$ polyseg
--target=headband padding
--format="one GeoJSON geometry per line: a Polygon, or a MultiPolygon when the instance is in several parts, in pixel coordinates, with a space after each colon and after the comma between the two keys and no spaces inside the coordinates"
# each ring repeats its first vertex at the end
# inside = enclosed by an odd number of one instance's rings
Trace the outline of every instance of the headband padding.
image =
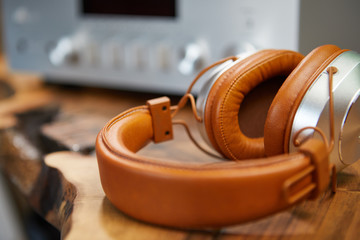
{"type": "Polygon", "coordinates": [[[291,51],[281,50],[263,50],[241,61],[221,75],[210,91],[205,108],[205,117],[204,121],[206,130],[210,141],[215,148],[226,157],[230,159],[243,159],[261,157],[265,157],[264,142],[263,138],[251,138],[244,135],[238,124],[238,115],[241,104],[248,93],[262,82],[280,76],[284,77],[288,76],[303,58],[301,54],[291,51]]]}
{"type": "MultiPolygon", "coordinates": [[[[309,158],[300,153],[288,154],[260,160],[236,162],[227,161],[211,164],[189,163],[176,163],[169,161],[146,158],[134,153],[152,139],[152,118],[146,107],[140,107],[121,114],[108,123],[100,132],[96,141],[96,152],[101,180],[104,191],[109,200],[119,209],[129,215],[141,220],[168,226],[185,227],[223,226],[238,223],[265,216],[290,206],[284,199],[283,186],[285,180],[311,165],[309,158]]],[[[294,191],[300,190],[311,183],[311,175],[303,179],[294,191]]]]}
{"type": "Polygon", "coordinates": [[[337,56],[347,50],[342,50],[336,46],[332,45],[324,45],[314,50],[304,58],[301,62],[285,81],[275,97],[269,109],[268,115],[265,124],[264,135],[265,151],[267,156],[271,156],[288,152],[289,146],[289,141],[293,120],[297,110],[307,90],[315,80],[337,56]]]}
{"type": "Polygon", "coordinates": [[[153,132],[151,116],[149,115],[147,107],[143,106],[138,107],[130,109],[122,114],[124,116],[121,118],[115,118],[108,123],[105,127],[103,132],[104,136],[104,140],[114,149],[121,152],[133,153],[136,152],[150,142],[153,136],[153,132]],[[121,121],[124,117],[128,121],[121,121]],[[120,121],[123,123],[121,125],[117,124],[120,121]]]}

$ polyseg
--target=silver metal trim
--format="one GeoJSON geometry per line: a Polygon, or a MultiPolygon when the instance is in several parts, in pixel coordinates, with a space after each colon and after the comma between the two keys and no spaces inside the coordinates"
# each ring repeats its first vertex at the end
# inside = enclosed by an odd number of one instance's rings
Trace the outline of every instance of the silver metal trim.
{"type": "MultiPolygon", "coordinates": [[[[346,164],[354,161],[352,160],[340,160],[340,148],[339,148],[341,132],[340,132],[343,127],[344,118],[348,114],[350,105],[360,88],[360,56],[357,52],[349,51],[340,55],[328,65],[325,69],[330,66],[334,66],[339,70],[333,77],[334,116],[335,132],[335,142],[334,149],[330,156],[330,161],[336,165],[338,172],[349,164],[346,164]]],[[[311,126],[315,127],[316,126],[323,130],[329,139],[329,115],[328,106],[329,102],[328,89],[328,75],[326,71],[323,71],[308,90],[301,102],[293,120],[289,146],[289,151],[294,152],[297,148],[292,144],[292,140],[295,133],[304,127],[311,126]]],[[[313,130],[301,132],[299,138],[305,138],[313,135],[313,130]]],[[[347,138],[347,136],[342,136],[342,138],[347,138]]]]}
{"type": "MultiPolygon", "coordinates": [[[[199,92],[196,103],[196,107],[198,114],[201,118],[202,119],[204,119],[205,109],[207,102],[208,97],[211,89],[220,76],[232,67],[246,58],[252,55],[256,52],[257,52],[255,48],[252,49],[247,51],[243,53],[236,56],[238,59],[235,61],[230,60],[222,64],[218,67],[210,74],[208,78],[204,83],[199,92]]],[[[198,123],[198,128],[200,133],[202,137],[209,146],[212,147],[212,145],[207,135],[204,121],[200,123],[198,123]]]]}
{"type": "MultiPolygon", "coordinates": [[[[201,118],[202,119],[204,119],[205,109],[210,91],[212,87],[217,80],[222,74],[233,66],[239,61],[235,61],[229,60],[218,67],[210,74],[208,79],[206,80],[201,88],[196,101],[196,107],[198,114],[201,118]]],[[[204,121],[201,121],[203,122],[197,124],[198,126],[199,131],[202,137],[209,146],[212,147],[212,145],[209,140],[207,135],[204,121]]]]}
{"type": "Polygon", "coordinates": [[[353,98],[347,109],[346,113],[343,120],[340,132],[339,141],[339,153],[340,161],[345,165],[349,165],[353,163],[358,160],[359,160],[360,156],[360,150],[359,146],[360,142],[360,126],[359,122],[360,118],[360,88],[353,98]]]}

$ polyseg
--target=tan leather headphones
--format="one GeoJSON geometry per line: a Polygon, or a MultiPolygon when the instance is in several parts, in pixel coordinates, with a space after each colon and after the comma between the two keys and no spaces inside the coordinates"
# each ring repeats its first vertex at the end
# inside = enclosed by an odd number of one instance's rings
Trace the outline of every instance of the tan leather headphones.
{"type": "Polygon", "coordinates": [[[210,165],[168,162],[139,156],[135,153],[151,141],[159,142],[172,139],[172,116],[190,99],[194,107],[194,99],[190,93],[192,85],[177,107],[171,107],[167,97],[148,101],[147,105],[138,107],[125,111],[110,121],[99,133],[96,143],[96,150],[102,185],[107,197],[118,209],[135,218],[152,223],[169,226],[194,228],[209,227],[218,227],[235,224],[266,216],[287,208],[304,199],[316,197],[328,187],[332,169],[332,177],[336,176],[333,166],[347,165],[359,158],[359,154],[352,130],[356,129],[356,137],[358,140],[359,104],[358,98],[360,89],[359,72],[360,55],[351,51],[344,50],[332,45],[325,45],[314,50],[305,58],[299,53],[283,50],[263,50],[243,59],[234,59],[226,61],[216,69],[199,95],[197,108],[194,112],[211,145],[224,157],[241,161],[224,161],[210,165]],[[241,104],[248,93],[262,82],[284,75],[288,76],[271,103],[266,119],[263,138],[250,138],[240,129],[237,119],[241,104]],[[354,154],[347,157],[342,146],[349,145],[354,154]],[[329,155],[336,151],[334,164],[329,163],[329,155]]]}

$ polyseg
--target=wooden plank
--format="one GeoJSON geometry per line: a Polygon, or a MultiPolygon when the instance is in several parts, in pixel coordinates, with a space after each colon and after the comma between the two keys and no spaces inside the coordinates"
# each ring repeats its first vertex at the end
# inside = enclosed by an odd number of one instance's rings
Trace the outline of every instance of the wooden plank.
{"type": "Polygon", "coordinates": [[[360,181],[358,173],[360,169],[360,163],[359,161],[343,170],[338,177],[338,190],[335,194],[329,190],[319,198],[313,201],[306,201],[288,210],[258,221],[252,222],[229,228],[223,229],[223,233],[230,233],[233,235],[222,235],[219,239],[231,240],[244,239],[302,239],[306,238],[315,239],[357,239],[360,234],[359,222],[360,206],[360,181]]]}
{"type": "MultiPolygon", "coordinates": [[[[261,220],[222,229],[220,233],[212,231],[194,234],[190,239],[198,239],[209,238],[216,235],[216,238],[229,240],[236,239],[295,239],[307,237],[323,239],[353,239],[360,234],[359,224],[360,220],[360,194],[358,190],[349,190],[355,182],[358,186],[360,182],[358,176],[348,177],[349,186],[342,182],[338,192],[334,194],[328,191],[321,197],[314,201],[306,201],[296,207],[261,220]]],[[[158,239],[181,239],[186,236],[186,232],[156,226],[146,223],[142,223],[124,215],[112,206],[105,196],[100,185],[96,159],[95,157],[79,155],[71,152],[61,152],[48,155],[45,160],[48,165],[55,168],[61,172],[66,180],[73,184],[76,190],[76,198],[73,203],[73,210],[71,216],[71,229],[67,239],[77,239],[85,229],[96,232],[91,235],[104,239],[138,239],[148,236],[151,240],[153,235],[158,239]],[[117,234],[112,235],[113,231],[117,234]]],[[[360,162],[348,168],[346,173],[357,171],[360,167],[360,162]]]]}
{"type": "MultiPolygon", "coordinates": [[[[61,225],[70,225],[64,238],[68,240],[75,239],[152,239],[156,240],[161,239],[187,239],[191,233],[184,231],[156,226],[140,222],[125,215],[115,208],[104,195],[100,182],[96,158],[92,156],[85,156],[71,152],[58,152],[46,156],[45,163],[49,166],[57,169],[63,176],[68,181],[75,186],[69,190],[76,192],[76,196],[72,204],[73,204],[71,216],[67,217],[61,225]]],[[[196,238],[203,237],[207,238],[208,234],[205,233],[201,234],[197,233],[196,238]]],[[[66,211],[64,207],[60,207],[59,215],[67,215],[62,212],[66,211]]],[[[66,206],[66,201],[60,205],[66,206]]]]}

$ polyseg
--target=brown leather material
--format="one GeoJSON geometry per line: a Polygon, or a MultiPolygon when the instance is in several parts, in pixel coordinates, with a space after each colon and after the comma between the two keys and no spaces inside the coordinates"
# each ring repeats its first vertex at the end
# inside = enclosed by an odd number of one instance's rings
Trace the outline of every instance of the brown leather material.
{"type": "Polygon", "coordinates": [[[163,119],[157,119],[162,113],[157,114],[157,110],[148,110],[154,106],[159,107],[157,103],[130,109],[111,120],[100,132],[96,141],[96,150],[102,186],[107,197],[118,209],[137,219],[161,225],[184,228],[221,227],[260,218],[287,208],[306,198],[316,197],[327,188],[329,181],[329,172],[328,149],[322,141],[311,139],[303,144],[296,153],[286,153],[265,158],[249,159],[264,156],[264,140],[266,154],[277,154],[284,151],[291,131],[292,120],[301,101],[308,88],[321,72],[340,54],[345,51],[331,45],[327,45],[315,50],[302,61],[303,55],[289,51],[266,50],[245,59],[220,76],[209,94],[205,110],[205,126],[210,139],[215,148],[221,151],[224,156],[231,158],[246,158],[241,161],[225,161],[212,164],[184,163],[141,157],[135,153],[155,138],[163,119]],[[244,98],[259,83],[281,75],[286,76],[291,73],[275,97],[271,106],[265,123],[264,138],[251,139],[243,135],[238,125],[238,112],[244,98]],[[301,61],[300,66],[295,67],[301,61]]]}
{"type": "Polygon", "coordinates": [[[282,76],[287,77],[304,57],[297,52],[282,50],[263,50],[245,59],[234,66],[220,76],[210,91],[205,108],[204,121],[208,137],[215,149],[229,159],[238,159],[257,158],[265,156],[264,143],[264,138],[252,138],[244,135],[238,124],[238,115],[241,104],[248,93],[262,82],[275,77],[282,76]]]}
{"type": "MultiPolygon", "coordinates": [[[[177,163],[141,157],[134,153],[153,139],[152,119],[147,106],[142,106],[127,111],[114,118],[100,132],[96,141],[96,150],[102,186],[107,197],[118,209],[131,216],[141,220],[167,226],[184,227],[217,227],[239,223],[266,216],[291,206],[284,198],[283,185],[287,179],[311,166],[311,161],[307,155],[300,153],[286,154],[264,159],[237,161],[226,161],[212,164],[186,163],[177,163]]],[[[311,183],[312,179],[309,175],[292,188],[292,192],[297,192],[311,183]]]]}
{"type": "Polygon", "coordinates": [[[329,155],[327,146],[325,145],[323,141],[316,139],[310,139],[306,142],[300,146],[299,151],[310,156],[313,164],[315,166],[313,176],[316,180],[317,184],[312,194],[311,198],[314,199],[318,197],[329,185],[330,179],[330,173],[329,155]]]}
{"type": "Polygon", "coordinates": [[[152,118],[153,127],[154,133],[154,142],[157,143],[170,140],[173,139],[173,132],[171,115],[170,108],[170,99],[167,97],[159,97],[161,98],[152,99],[147,101],[147,105],[149,108],[152,118]]]}
{"type": "Polygon", "coordinates": [[[286,80],[279,90],[270,107],[265,124],[264,132],[265,152],[267,156],[271,156],[284,153],[289,151],[289,140],[291,132],[292,124],[295,114],[302,100],[308,89],[323,70],[339,55],[345,51],[333,45],[324,45],[314,50],[306,56],[286,80]]]}

